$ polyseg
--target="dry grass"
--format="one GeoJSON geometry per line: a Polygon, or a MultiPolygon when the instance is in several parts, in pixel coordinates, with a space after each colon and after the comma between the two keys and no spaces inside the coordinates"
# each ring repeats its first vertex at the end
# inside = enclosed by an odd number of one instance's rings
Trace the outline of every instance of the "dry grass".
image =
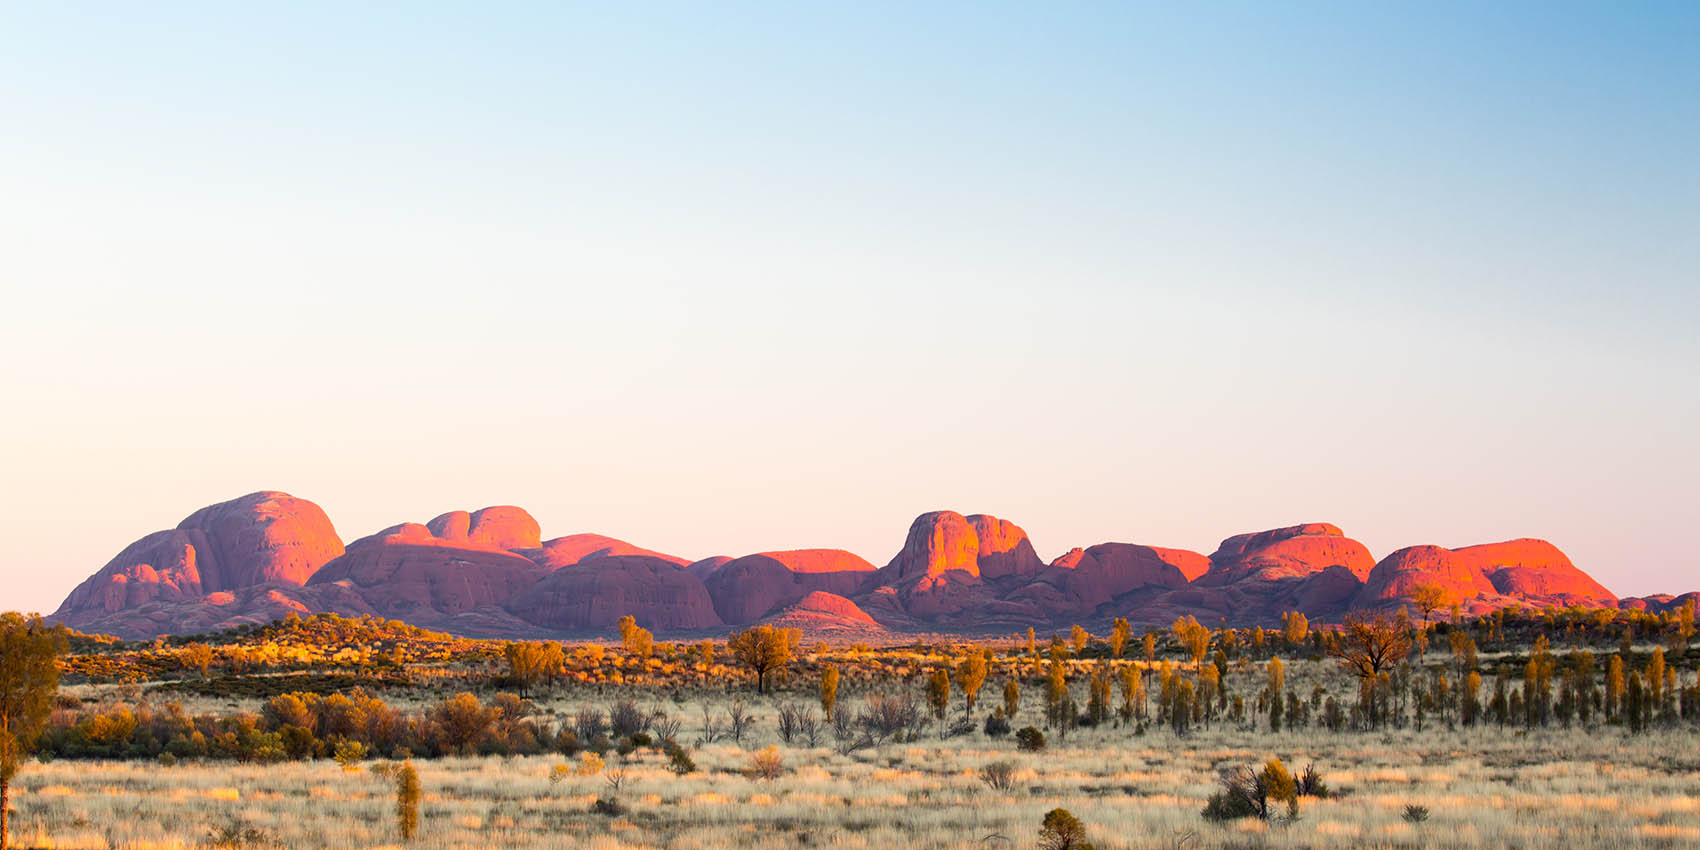
{"type": "MultiPolygon", "coordinates": [[[[623,763],[611,756],[608,769],[625,768],[621,816],[590,815],[591,803],[611,793],[603,775],[570,775],[550,781],[561,758],[455,759],[418,763],[425,789],[421,836],[412,846],[428,848],[794,848],[798,846],[968,848],[1032,846],[1043,812],[1061,805],[1082,818],[1099,848],[1385,847],[1550,848],[1561,843],[1567,850],[1686,847],[1700,843],[1700,764],[1691,758],[1693,732],[1675,730],[1628,738],[1617,730],[1340,735],[1312,732],[1271,736],[1218,727],[1180,740],[1162,731],[1135,738],[1124,729],[1081,730],[1045,754],[1019,754],[1010,742],[971,738],[899,744],[842,756],[829,749],[783,748],[786,773],[771,783],[747,777],[752,756],[772,742],[765,737],[740,747],[712,745],[695,750],[699,773],[673,776],[661,755],[646,751],[623,763]],[[1307,802],[1297,823],[1207,825],[1198,815],[1220,765],[1261,761],[1272,754],[1294,764],[1316,761],[1341,798],[1307,802]],[[979,768],[997,760],[1016,763],[1014,788],[995,792],[979,779],[979,768]],[[1405,804],[1426,805],[1432,816],[1418,825],[1400,819],[1405,804]]],[[[32,765],[20,776],[16,826],[20,847],[169,848],[204,846],[210,828],[241,823],[284,847],[369,848],[397,844],[391,783],[377,777],[326,761],[269,766],[68,762],[32,765]]]]}

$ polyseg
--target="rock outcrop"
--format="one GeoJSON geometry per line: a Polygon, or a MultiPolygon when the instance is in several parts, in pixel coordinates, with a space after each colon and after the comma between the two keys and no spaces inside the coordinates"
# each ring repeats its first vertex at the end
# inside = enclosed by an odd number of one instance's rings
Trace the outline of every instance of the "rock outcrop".
{"type": "Polygon", "coordinates": [[[1333,566],[1343,566],[1360,580],[1366,578],[1376,563],[1363,544],[1344,535],[1341,529],[1329,523],[1311,523],[1228,537],[1209,558],[1211,569],[1195,580],[1206,586],[1223,586],[1251,579],[1269,581],[1307,577],[1333,566]]]}
{"type": "Polygon", "coordinates": [[[739,625],[754,622],[783,607],[792,605],[816,591],[844,597],[854,593],[876,568],[869,562],[847,551],[835,549],[808,549],[758,553],[727,562],[707,574],[703,581],[720,619],[728,624],[739,625]]]}
{"type": "Polygon", "coordinates": [[[277,491],[262,491],[194,511],[174,529],[149,534],[124,549],[113,560],[71,592],[54,617],[78,628],[110,614],[156,602],[197,601],[207,594],[240,590],[264,584],[298,586],[326,563],[344,552],[344,546],[327,516],[316,504],[277,491]]]}
{"type": "Polygon", "coordinates": [[[821,591],[809,593],[794,603],[764,619],[762,624],[783,628],[796,628],[808,634],[835,633],[874,633],[886,631],[882,626],[852,601],[841,596],[821,591]]]}
{"type": "Polygon", "coordinates": [[[444,541],[502,550],[539,548],[541,535],[539,523],[526,510],[513,506],[491,506],[470,513],[458,510],[440,515],[426,524],[432,535],[444,541]]]}
{"type": "Polygon", "coordinates": [[[1455,550],[1454,556],[1480,569],[1501,594],[1521,598],[1537,604],[1570,605],[1614,605],[1617,597],[1573,564],[1555,545],[1543,540],[1528,537],[1499,543],[1476,545],[1455,550]]]}
{"type": "Polygon", "coordinates": [[[1393,553],[1376,565],[1356,599],[1357,608],[1390,607],[1414,602],[1417,588],[1427,586],[1439,588],[1442,606],[1458,605],[1464,612],[1472,614],[1516,604],[1616,606],[1616,597],[1572,564],[1559,549],[1546,541],[1526,538],[1499,543],[1478,545],[1451,550],[1436,546],[1411,546],[1393,553]]]}
{"type": "Polygon", "coordinates": [[[203,631],[321,611],[402,619],[429,628],[488,638],[607,634],[624,614],[657,633],[708,633],[765,621],[817,631],[878,630],[1002,634],[1026,628],[1105,627],[1114,616],[1156,626],[1188,614],[1208,623],[1273,624],[1284,611],[1300,610],[1316,621],[1333,621],[1349,610],[1409,606],[1417,587],[1439,586],[1443,603],[1475,613],[1509,605],[1606,605],[1667,611],[1695,596],[1618,600],[1547,541],[1528,538],[1456,549],[1425,545],[1400,549],[1376,564],[1365,547],[1331,524],[1311,523],[1228,537],[1209,558],[1192,551],[1108,542],[1070,551],[1045,565],[1022,527],[991,515],[936,511],[915,518],[898,553],[882,569],[843,549],[800,549],[689,561],[600,534],[576,534],[544,540],[538,522],[523,509],[509,505],[443,513],[424,524],[404,523],[344,545],[322,510],[306,500],[267,490],[197,510],[176,527],[142,537],[72,591],[53,618],[80,628],[132,638],[203,631]]]}
{"type": "MultiPolygon", "coordinates": [[[[1030,601],[1049,616],[1089,615],[1134,591],[1156,592],[1185,588],[1189,580],[1182,563],[1202,574],[1206,558],[1195,552],[1122,543],[1103,543],[1084,549],[1074,549],[1055,560],[1031,582],[1017,589],[1008,597],[1012,600],[1030,601]]],[[[1121,616],[1121,610],[1106,612],[1112,616],[1121,616]]]]}
{"type": "MultiPolygon", "coordinates": [[[[528,558],[514,552],[473,542],[471,536],[440,537],[426,526],[407,522],[351,543],[346,553],[322,567],[309,581],[308,587],[337,584],[356,592],[379,614],[434,628],[448,618],[488,606],[498,606],[536,583],[545,570],[528,558]]],[[[496,537],[505,542],[515,539],[509,535],[496,537]]],[[[452,533],[456,530],[452,523],[445,527],[452,533]]]]}
{"type": "Polygon", "coordinates": [[[643,548],[619,539],[598,534],[583,533],[554,538],[535,548],[520,548],[519,552],[547,569],[552,570],[576,564],[589,559],[621,555],[639,555],[661,559],[683,567],[687,563],[685,559],[643,548]]]}
{"type": "Polygon", "coordinates": [[[589,560],[551,572],[507,602],[506,609],[529,623],[560,631],[608,633],[624,615],[633,615],[638,625],[655,632],[671,632],[709,629],[724,626],[702,582],[674,563],[648,556],[612,556],[589,560]]]}

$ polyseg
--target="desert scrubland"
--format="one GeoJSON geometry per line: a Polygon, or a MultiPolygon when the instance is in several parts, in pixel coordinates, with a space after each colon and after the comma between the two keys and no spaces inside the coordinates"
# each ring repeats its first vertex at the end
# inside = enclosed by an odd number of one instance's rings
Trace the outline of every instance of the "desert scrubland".
{"type": "Polygon", "coordinates": [[[1039,831],[1049,812],[1066,808],[1095,848],[1662,848],[1700,845],[1700,704],[1690,616],[1544,612],[1435,623],[1383,618],[1387,669],[1361,673],[1349,629],[1213,630],[1180,620],[1170,629],[991,640],[928,639],[896,647],[812,641],[782,630],[749,631],[762,640],[665,643],[632,626],[614,642],[566,644],[466,640],[375,620],[321,617],[214,635],[137,643],[76,636],[50,720],[13,784],[12,846],[40,848],[327,847],[523,848],[1070,847],[1039,831]],[[1267,786],[1266,809],[1223,819],[1202,814],[1229,770],[1267,779],[1272,759],[1321,785],[1267,786]],[[418,773],[417,828],[407,837],[398,818],[397,772],[404,763],[418,773]],[[777,652],[761,677],[753,662],[777,652]]]}

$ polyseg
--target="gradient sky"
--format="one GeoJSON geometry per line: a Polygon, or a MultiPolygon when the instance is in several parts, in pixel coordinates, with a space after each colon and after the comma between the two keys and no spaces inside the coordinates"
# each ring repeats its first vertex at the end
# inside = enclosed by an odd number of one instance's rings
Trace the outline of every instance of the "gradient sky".
{"type": "Polygon", "coordinates": [[[526,506],[550,536],[592,530],[686,556],[837,545],[884,564],[916,513],[944,508],[999,514],[1025,526],[1044,559],[1106,539],[1209,550],[1229,534],[1306,521],[1336,522],[1380,557],[1403,545],[1546,537],[1619,594],[1700,589],[1691,539],[1700,521],[1700,6],[1690,3],[842,4],[229,4],[7,4],[0,24],[0,607],[46,611],[126,544],[206,504],[268,488],[321,503],[347,541],[394,523],[500,502],[526,506]]]}

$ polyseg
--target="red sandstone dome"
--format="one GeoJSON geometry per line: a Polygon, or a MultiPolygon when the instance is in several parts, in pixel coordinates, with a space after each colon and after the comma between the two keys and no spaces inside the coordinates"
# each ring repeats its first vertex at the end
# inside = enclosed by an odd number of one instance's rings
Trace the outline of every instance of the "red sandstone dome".
{"type": "MultiPolygon", "coordinates": [[[[1106,620],[1113,615],[1164,625],[1180,614],[1240,624],[1273,623],[1284,610],[1330,619],[1354,607],[1391,607],[1408,602],[1413,588],[1434,583],[1472,612],[1515,604],[1616,606],[1619,601],[1544,540],[1523,539],[1451,550],[1429,546],[1405,548],[1372,565],[1367,550],[1330,523],[1314,523],[1228,537],[1210,558],[1183,550],[1115,543],[1076,549],[1043,566],[1021,527],[996,517],[941,511],[921,515],[911,525],[902,548],[884,569],[838,549],[787,550],[691,562],[602,535],[578,534],[542,541],[537,521],[519,507],[503,506],[445,513],[424,524],[402,524],[343,546],[325,513],[310,502],[269,490],[195,511],[176,528],[153,533],[133,543],[70,594],[54,619],[130,638],[222,628],[297,613],[375,614],[466,635],[527,637],[604,632],[626,613],[656,632],[700,631],[756,622],[816,623],[820,628],[865,628],[869,618],[886,628],[925,631],[985,632],[1106,620]]],[[[1661,610],[1681,600],[1656,596],[1622,603],[1661,610]]]]}
{"type": "Polygon", "coordinates": [[[1525,538],[1499,543],[1478,545],[1451,550],[1436,546],[1414,546],[1394,552],[1377,565],[1356,600],[1360,608],[1412,600],[1417,587],[1432,586],[1442,590],[1442,605],[1459,605],[1470,613],[1515,604],[1617,606],[1617,597],[1573,565],[1557,547],[1543,540],[1525,538]]]}
{"type": "Polygon", "coordinates": [[[730,561],[713,570],[703,580],[719,617],[728,624],[743,624],[753,622],[782,607],[792,605],[811,593],[818,591],[844,596],[854,593],[875,570],[873,565],[853,553],[836,549],[808,549],[758,553],[730,561]]]}
{"type": "Polygon", "coordinates": [[[358,593],[379,614],[433,627],[446,618],[487,606],[498,606],[516,594],[532,586],[542,574],[542,568],[524,556],[487,545],[475,544],[468,538],[441,538],[424,525],[406,523],[353,542],[342,556],[325,565],[308,583],[309,587],[340,583],[358,593]]]}
{"type": "Polygon", "coordinates": [[[598,534],[583,533],[554,538],[535,548],[523,548],[520,552],[551,571],[590,559],[620,555],[642,555],[668,561],[680,566],[687,565],[685,559],[643,548],[619,539],[598,534]]]}
{"type": "Polygon", "coordinates": [[[1210,557],[1210,571],[1195,580],[1206,585],[1223,585],[1249,578],[1268,580],[1306,577],[1336,565],[1344,567],[1361,580],[1368,576],[1376,563],[1363,544],[1345,536],[1339,527],[1326,523],[1310,523],[1260,532],[1238,535],[1225,539],[1210,557]]]}
{"type": "Polygon", "coordinates": [[[469,513],[465,511],[453,511],[434,518],[426,525],[433,535],[444,541],[505,550],[536,548],[540,546],[540,528],[538,523],[526,510],[513,506],[492,506],[469,513]]]}
{"type": "Polygon", "coordinates": [[[679,631],[715,628],[723,625],[702,582],[672,562],[645,556],[612,556],[590,560],[555,571],[513,597],[505,608],[527,622],[550,629],[573,632],[606,632],[614,627],[621,616],[632,615],[639,625],[652,631],[679,631]]]}
{"type": "Polygon", "coordinates": [[[1084,549],[1074,549],[1057,559],[1032,582],[1014,591],[1009,598],[1016,600],[1031,600],[1049,615],[1090,614],[1119,597],[1137,590],[1170,590],[1185,587],[1189,580],[1183,564],[1199,573],[1203,572],[1205,557],[1195,552],[1121,543],[1103,543],[1084,549]]]}
{"type": "Polygon", "coordinates": [[[852,601],[841,596],[820,591],[814,591],[806,595],[793,604],[763,620],[763,624],[784,628],[796,628],[809,633],[855,632],[874,632],[885,631],[882,626],[852,601]]]}
{"type": "Polygon", "coordinates": [[[344,552],[344,546],[326,514],[315,504],[277,491],[262,491],[197,510],[171,530],[152,533],[130,545],[104,567],[72,591],[55,615],[57,619],[75,625],[112,613],[156,601],[189,601],[210,593],[238,590],[262,584],[300,585],[324,564],[344,552]]]}

